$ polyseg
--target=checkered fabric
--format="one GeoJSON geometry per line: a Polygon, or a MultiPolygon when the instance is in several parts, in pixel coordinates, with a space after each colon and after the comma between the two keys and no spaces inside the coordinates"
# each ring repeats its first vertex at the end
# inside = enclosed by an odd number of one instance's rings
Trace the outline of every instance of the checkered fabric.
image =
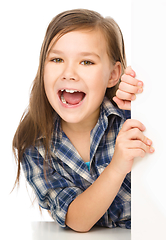
{"type": "MultiPolygon", "coordinates": [[[[96,125],[91,131],[90,140],[90,171],[85,163],[82,159],[77,151],[61,128],[60,117],[56,115],[54,129],[51,141],[51,157],[44,160],[45,154],[45,150],[42,144],[42,138],[38,139],[38,144],[34,147],[29,147],[24,153],[22,161],[22,166],[27,180],[33,189],[37,197],[39,205],[43,208],[50,210],[53,219],[57,221],[61,227],[66,227],[65,222],[66,213],[70,204],[75,198],[89,187],[99,176],[111,161],[114,151],[116,138],[123,124],[130,116],[130,111],[121,110],[115,106],[105,97],[101,105],[100,116],[96,125]],[[45,179],[44,168],[46,168],[47,180],[45,179]]],[[[97,225],[109,227],[120,227],[131,228],[131,183],[130,172],[126,177],[117,195],[107,211],[97,223],[97,225]]]]}

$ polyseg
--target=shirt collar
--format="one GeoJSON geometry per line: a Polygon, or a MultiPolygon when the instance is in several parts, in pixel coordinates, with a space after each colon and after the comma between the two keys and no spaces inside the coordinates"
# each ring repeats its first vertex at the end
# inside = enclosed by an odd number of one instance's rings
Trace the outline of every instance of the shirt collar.
{"type": "MultiPolygon", "coordinates": [[[[62,130],[61,125],[61,121],[60,117],[56,114],[54,129],[51,142],[51,153],[52,155],[57,157],[66,164],[74,171],[76,172],[88,181],[92,183],[94,181],[93,180],[87,169],[86,164],[84,163],[72,144],[65,134],[62,130]],[[81,168],[79,167],[77,166],[81,166],[81,168]]],[[[100,114],[98,121],[95,127],[92,129],[91,134],[91,145],[90,156],[91,160],[92,160],[97,148],[100,143],[102,136],[103,136],[108,125],[108,117],[111,115],[118,116],[121,118],[125,118],[125,116],[124,111],[119,109],[112,104],[109,99],[105,97],[101,105],[100,114]]],[[[42,153],[42,149],[38,149],[40,150],[38,151],[42,153]]]]}
{"type": "Polygon", "coordinates": [[[112,104],[110,100],[106,97],[104,97],[104,99],[101,105],[101,114],[103,110],[104,113],[107,117],[111,115],[116,115],[124,119],[125,119],[125,111],[120,109],[112,104]]]}
{"type": "Polygon", "coordinates": [[[114,119],[117,116],[121,118],[121,119],[126,117],[123,111],[113,105],[110,100],[106,97],[103,100],[103,101],[100,108],[100,115],[96,125],[95,126],[92,130],[91,132],[90,139],[91,142],[90,147],[90,159],[92,160],[97,150],[98,146],[104,144],[104,142],[101,142],[101,140],[106,131],[106,130],[108,126],[108,122],[111,126],[114,119]],[[111,118],[108,117],[112,116],[111,117],[111,118]]]}

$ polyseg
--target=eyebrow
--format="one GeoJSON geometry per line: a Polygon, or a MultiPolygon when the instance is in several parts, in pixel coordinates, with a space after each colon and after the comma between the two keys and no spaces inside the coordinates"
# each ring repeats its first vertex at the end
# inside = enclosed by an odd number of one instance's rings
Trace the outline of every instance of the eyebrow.
{"type": "Polygon", "coordinates": [[[83,56],[94,56],[100,59],[100,56],[97,54],[93,52],[81,52],[80,55],[83,56]]]}
{"type": "Polygon", "coordinates": [[[48,56],[50,53],[61,54],[64,52],[58,50],[52,49],[51,48],[48,52],[48,56]]]}
{"type": "MultiPolygon", "coordinates": [[[[79,55],[82,56],[94,56],[100,59],[100,56],[97,54],[93,52],[80,52],[79,55]]],[[[52,53],[59,54],[64,54],[63,51],[58,50],[54,49],[51,49],[48,54],[52,53]]]]}

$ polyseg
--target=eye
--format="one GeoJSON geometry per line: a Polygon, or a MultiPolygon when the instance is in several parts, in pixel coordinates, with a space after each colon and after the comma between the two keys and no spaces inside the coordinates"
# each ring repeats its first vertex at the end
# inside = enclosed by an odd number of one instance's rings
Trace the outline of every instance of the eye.
{"type": "Polygon", "coordinates": [[[64,62],[63,59],[59,58],[54,58],[56,59],[51,60],[56,63],[60,63],[64,62]]]}
{"type": "Polygon", "coordinates": [[[91,65],[95,64],[94,63],[88,60],[85,60],[80,63],[83,65],[87,65],[85,66],[91,65]]]}

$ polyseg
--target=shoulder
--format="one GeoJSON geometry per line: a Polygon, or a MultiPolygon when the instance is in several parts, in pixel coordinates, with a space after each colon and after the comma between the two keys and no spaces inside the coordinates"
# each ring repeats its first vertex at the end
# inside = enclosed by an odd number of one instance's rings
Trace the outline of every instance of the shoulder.
{"type": "MultiPolygon", "coordinates": [[[[24,158],[26,157],[36,159],[45,159],[45,161],[47,161],[46,154],[48,148],[50,151],[51,152],[53,145],[55,146],[62,134],[61,133],[61,129],[59,116],[54,119],[54,125],[52,133],[51,138],[48,142],[47,144],[46,137],[47,136],[41,136],[37,138],[34,145],[32,147],[32,145],[25,149],[24,154],[24,158]]],[[[48,156],[50,155],[49,153],[48,156]]]]}
{"type": "Polygon", "coordinates": [[[43,161],[43,158],[41,154],[39,152],[38,148],[35,146],[30,146],[27,148],[26,149],[23,154],[22,163],[23,168],[25,165],[25,168],[28,164],[30,166],[39,165],[40,162],[40,165],[43,161]]]}

